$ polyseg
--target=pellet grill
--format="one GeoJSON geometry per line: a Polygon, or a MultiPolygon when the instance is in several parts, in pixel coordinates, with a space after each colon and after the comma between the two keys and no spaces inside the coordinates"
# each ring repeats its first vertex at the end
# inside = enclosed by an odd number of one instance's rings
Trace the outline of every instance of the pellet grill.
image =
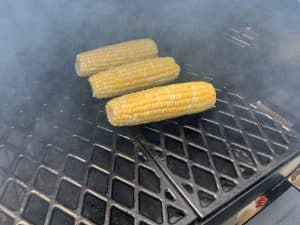
{"type": "MultiPolygon", "coordinates": [[[[259,196],[275,196],[279,187],[286,184],[286,178],[299,164],[299,135],[297,129],[299,118],[296,112],[300,100],[280,105],[282,101],[272,97],[277,84],[273,79],[284,81],[280,84],[287,97],[299,92],[293,88],[298,80],[293,77],[299,69],[299,65],[293,65],[293,55],[286,61],[273,55],[281,40],[276,39],[272,19],[289,15],[286,30],[291,31],[299,16],[294,15],[299,9],[298,1],[291,1],[284,7],[280,4],[255,3],[229,5],[224,3],[176,3],[169,10],[165,3],[138,3],[126,2],[76,4],[67,1],[59,6],[28,4],[34,9],[35,19],[26,14],[19,16],[30,19],[18,23],[28,27],[32,24],[37,26],[25,41],[30,44],[31,51],[25,44],[17,45],[18,37],[3,43],[14,43],[14,47],[3,44],[3,50],[11,49],[17,53],[2,64],[0,91],[0,224],[7,225],[44,225],[75,225],[109,224],[114,225],[195,224],[207,224],[238,223],[238,213],[259,196]],[[158,43],[162,54],[174,55],[181,67],[180,81],[202,80],[212,82],[217,88],[217,106],[206,112],[165,121],[133,127],[114,128],[108,123],[104,108],[106,101],[93,99],[87,81],[74,75],[73,61],[75,53],[101,44],[119,41],[113,39],[117,27],[121,27],[116,39],[127,39],[150,34],[158,43]],[[134,23],[136,15],[147,22],[160,4],[162,9],[146,30],[142,23],[134,23]],[[51,37],[45,42],[34,44],[37,32],[44,32],[44,25],[53,32],[58,29],[57,34],[45,34],[40,37],[51,37]],[[181,29],[167,28],[175,22],[165,22],[177,18],[179,23],[192,22],[181,29]],[[124,22],[120,13],[118,22],[110,28],[106,22],[115,17],[124,9],[124,22]],[[42,25],[35,21],[42,17],[43,12],[35,12],[39,9],[45,10],[47,19],[42,19],[42,25]],[[215,15],[214,8],[221,14],[209,23],[208,17],[215,15]],[[46,12],[60,11],[59,20],[46,12]],[[190,11],[194,19],[188,20],[184,15],[190,11]],[[265,15],[272,15],[270,21],[264,22],[265,15]],[[98,22],[92,12],[105,20],[98,22]],[[161,24],[157,22],[163,17],[164,12],[166,16],[161,24]],[[63,18],[64,14],[68,14],[71,19],[63,18]],[[251,17],[243,17],[247,11],[251,17]],[[109,34],[103,34],[102,26],[109,34]],[[188,36],[197,33],[198,38],[188,36]],[[122,26],[128,24],[127,30],[122,26]],[[196,14],[199,10],[203,15],[196,14]],[[52,40],[55,50],[51,47],[52,40]]],[[[9,12],[18,12],[22,6],[7,3],[9,12]]],[[[19,33],[17,26],[9,29],[7,40],[19,33]]],[[[9,21],[19,17],[6,15],[9,21]]]]}

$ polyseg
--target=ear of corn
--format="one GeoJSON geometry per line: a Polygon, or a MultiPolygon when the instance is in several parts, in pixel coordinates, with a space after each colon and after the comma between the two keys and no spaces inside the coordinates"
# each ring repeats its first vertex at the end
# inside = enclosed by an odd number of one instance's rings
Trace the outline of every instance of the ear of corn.
{"type": "Polygon", "coordinates": [[[75,67],[76,71],[79,76],[89,76],[103,70],[119,65],[148,58],[157,56],[158,51],[156,43],[151,39],[138,39],[108,46],[81,53],[76,56],[76,60],[75,67]]]}
{"type": "Polygon", "coordinates": [[[147,59],[123,65],[115,67],[105,71],[99,73],[92,76],[88,79],[93,92],[93,96],[97,98],[103,98],[115,96],[128,93],[139,90],[160,85],[173,80],[177,78],[180,71],[180,67],[176,63],[174,59],[170,57],[161,57],[157,58],[147,59]]]}
{"type": "Polygon", "coordinates": [[[126,126],[135,125],[167,119],[189,114],[196,113],[212,108],[215,104],[216,100],[216,92],[214,88],[210,83],[204,82],[189,82],[185,83],[175,84],[172,85],[157,87],[142,91],[137,92],[119,97],[109,101],[106,105],[106,111],[109,122],[115,126],[126,126]]]}

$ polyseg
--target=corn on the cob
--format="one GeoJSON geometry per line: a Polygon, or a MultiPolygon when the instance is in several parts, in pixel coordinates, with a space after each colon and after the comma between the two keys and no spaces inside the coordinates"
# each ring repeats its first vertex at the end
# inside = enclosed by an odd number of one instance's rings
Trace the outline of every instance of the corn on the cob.
{"type": "Polygon", "coordinates": [[[216,101],[216,92],[214,88],[210,83],[204,82],[186,82],[188,83],[183,83],[157,87],[129,94],[110,100],[106,105],[106,111],[109,122],[115,126],[126,126],[135,125],[167,119],[199,112],[206,110],[214,106],[216,101]]]}
{"type": "Polygon", "coordinates": [[[156,43],[151,39],[137,39],[139,40],[134,40],[120,43],[96,49],[90,51],[82,52],[76,56],[75,68],[78,76],[89,76],[103,70],[119,65],[148,58],[157,56],[158,51],[156,43]]]}
{"type": "Polygon", "coordinates": [[[135,62],[115,67],[105,71],[99,73],[92,76],[88,79],[92,89],[93,97],[99,98],[103,98],[116,96],[151,87],[157,86],[176,79],[180,72],[180,68],[172,57],[162,57],[158,58],[154,58],[142,60],[135,62]]]}

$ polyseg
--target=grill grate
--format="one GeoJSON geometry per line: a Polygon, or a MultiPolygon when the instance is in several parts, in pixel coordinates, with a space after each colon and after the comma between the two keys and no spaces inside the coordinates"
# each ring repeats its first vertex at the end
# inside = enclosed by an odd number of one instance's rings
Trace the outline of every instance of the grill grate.
{"type": "MultiPolygon", "coordinates": [[[[203,113],[136,127],[114,128],[108,123],[104,111],[104,102],[92,99],[88,84],[79,78],[74,77],[67,88],[59,82],[39,83],[35,80],[31,93],[43,93],[39,96],[22,96],[23,102],[17,107],[5,102],[1,103],[4,114],[0,114],[0,223],[5,225],[18,224],[53,225],[60,224],[73,225],[107,224],[118,225],[188,224],[200,217],[205,217],[242,192],[261,177],[267,174],[276,166],[292,155],[293,151],[288,133],[276,122],[264,113],[249,107],[239,96],[222,89],[218,90],[217,108],[203,113]]],[[[187,80],[195,75],[190,74],[182,79],[187,80]]],[[[18,91],[14,97],[19,98],[18,91]]]]}
{"type": "MultiPolygon", "coordinates": [[[[200,217],[205,217],[223,205],[235,196],[244,191],[260,178],[267,174],[283,160],[291,155],[295,151],[293,139],[287,131],[280,124],[267,114],[252,108],[238,95],[225,89],[217,89],[217,100],[216,107],[206,112],[170,120],[159,123],[148,124],[140,127],[140,135],[142,142],[166,174],[171,177],[180,190],[189,201],[200,217]],[[171,124],[170,129],[166,129],[166,124],[171,124]]],[[[193,76],[186,76],[184,80],[193,80],[193,76]]]]}
{"type": "Polygon", "coordinates": [[[50,101],[41,103],[38,108],[21,107],[16,114],[7,122],[1,139],[0,154],[1,182],[0,197],[0,224],[25,224],[29,223],[37,225],[47,224],[51,225],[64,224],[68,225],[75,224],[120,224],[124,225],[157,224],[188,224],[197,218],[196,214],[161,171],[144,148],[134,138],[135,128],[114,128],[110,126],[103,111],[103,102],[91,100],[88,87],[79,78],[74,78],[70,87],[65,92],[64,98],[57,96],[52,97],[50,101]],[[83,94],[77,96],[78,92],[83,94]]]}

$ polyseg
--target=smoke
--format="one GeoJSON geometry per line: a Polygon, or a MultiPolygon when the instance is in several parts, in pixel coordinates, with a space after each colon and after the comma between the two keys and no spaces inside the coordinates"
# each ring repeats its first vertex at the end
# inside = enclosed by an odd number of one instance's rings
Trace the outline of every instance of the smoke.
{"type": "Polygon", "coordinates": [[[74,58],[76,53],[101,46],[126,40],[145,37],[150,37],[157,41],[160,51],[159,55],[172,55],[178,62],[194,65],[189,69],[193,72],[210,75],[223,85],[230,86],[245,96],[251,97],[255,100],[260,99],[294,114],[296,118],[300,119],[297,113],[300,109],[299,98],[299,70],[300,48],[299,41],[300,29],[299,2],[296,0],[283,3],[279,1],[219,1],[215,0],[163,1],[130,0],[100,1],[96,0],[84,1],[55,0],[49,1],[30,0],[26,1],[7,1],[1,1],[0,16],[0,45],[1,49],[0,56],[1,83],[0,88],[1,98],[17,105],[22,101],[22,96],[35,95],[37,91],[51,91],[54,85],[67,81],[75,75],[74,66],[74,58]],[[237,36],[234,29],[241,34],[249,34],[253,39],[241,37],[249,46],[232,38],[237,36]],[[44,83],[43,89],[33,88],[34,84],[44,83]]]}

